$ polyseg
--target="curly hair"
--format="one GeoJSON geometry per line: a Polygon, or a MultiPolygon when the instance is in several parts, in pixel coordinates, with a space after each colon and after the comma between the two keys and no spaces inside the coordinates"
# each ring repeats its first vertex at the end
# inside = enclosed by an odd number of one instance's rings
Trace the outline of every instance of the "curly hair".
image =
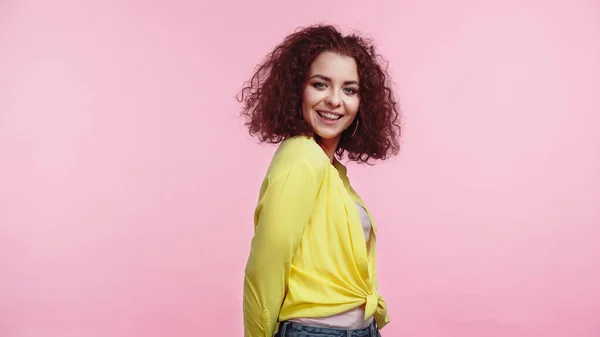
{"type": "Polygon", "coordinates": [[[243,103],[242,115],[247,119],[245,123],[251,136],[258,136],[260,141],[275,144],[293,136],[302,135],[312,136],[318,138],[299,112],[302,104],[302,89],[313,61],[323,52],[328,51],[351,57],[356,61],[359,79],[360,104],[356,119],[342,134],[336,153],[340,158],[346,153],[348,159],[361,163],[368,163],[370,159],[383,160],[398,153],[401,130],[399,122],[399,108],[390,84],[390,78],[383,63],[372,42],[356,34],[344,36],[332,25],[316,25],[297,30],[288,36],[259,64],[250,80],[245,83],[238,101],[243,103]]]}

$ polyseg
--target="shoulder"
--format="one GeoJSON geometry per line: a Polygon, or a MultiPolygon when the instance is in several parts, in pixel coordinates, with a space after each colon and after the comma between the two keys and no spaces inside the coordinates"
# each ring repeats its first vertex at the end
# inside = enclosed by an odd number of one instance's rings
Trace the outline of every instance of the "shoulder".
{"type": "Polygon", "coordinates": [[[285,140],[280,144],[275,153],[269,167],[269,175],[276,175],[294,170],[308,170],[313,172],[317,177],[322,176],[329,166],[329,159],[314,139],[304,136],[295,136],[285,140]]]}

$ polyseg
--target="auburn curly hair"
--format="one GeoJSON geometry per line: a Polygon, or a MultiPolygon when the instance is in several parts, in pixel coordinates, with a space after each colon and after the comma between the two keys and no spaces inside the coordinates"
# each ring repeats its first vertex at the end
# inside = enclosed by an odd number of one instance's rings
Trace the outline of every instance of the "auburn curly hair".
{"type": "Polygon", "coordinates": [[[399,108],[391,87],[390,78],[380,56],[372,43],[365,38],[355,34],[344,36],[332,25],[316,25],[297,30],[286,38],[259,64],[250,80],[245,83],[238,100],[243,103],[242,115],[247,119],[245,123],[251,136],[258,136],[260,141],[275,144],[293,136],[304,135],[318,138],[299,112],[302,105],[302,89],[311,66],[316,57],[323,52],[328,51],[351,57],[356,61],[359,79],[360,104],[356,119],[343,133],[335,153],[341,158],[345,152],[349,159],[361,163],[368,163],[370,159],[382,160],[398,153],[401,130],[399,122],[399,108]]]}

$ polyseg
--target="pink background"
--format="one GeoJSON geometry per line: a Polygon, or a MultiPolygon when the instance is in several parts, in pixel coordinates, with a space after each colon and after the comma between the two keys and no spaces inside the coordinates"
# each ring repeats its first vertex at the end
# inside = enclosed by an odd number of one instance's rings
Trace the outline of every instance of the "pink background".
{"type": "Polygon", "coordinates": [[[381,289],[388,302],[392,322],[384,331],[384,336],[449,337],[599,337],[600,333],[600,2],[592,0],[548,1],[466,1],[417,0],[366,2],[278,1],[31,1],[3,0],[0,9],[0,337],[63,337],[242,336],[241,297],[243,272],[252,232],[252,213],[261,180],[274,148],[258,145],[246,135],[234,97],[261,57],[295,27],[323,20],[363,31],[377,40],[390,65],[404,109],[405,136],[402,156],[377,167],[349,166],[353,182],[369,204],[378,222],[381,289]]]}

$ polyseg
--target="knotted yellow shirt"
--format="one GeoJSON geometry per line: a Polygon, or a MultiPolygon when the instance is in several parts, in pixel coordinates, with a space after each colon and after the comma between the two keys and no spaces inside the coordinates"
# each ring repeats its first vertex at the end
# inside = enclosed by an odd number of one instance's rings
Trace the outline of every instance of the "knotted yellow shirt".
{"type": "MultiPolygon", "coordinates": [[[[296,136],[281,143],[273,158],[261,187],[254,217],[255,230],[245,271],[243,304],[244,337],[273,337],[278,322],[294,318],[323,317],[337,314],[364,305],[365,309],[365,320],[373,315],[380,329],[389,322],[385,303],[377,289],[376,260],[376,235],[372,235],[367,249],[359,213],[353,201],[364,207],[364,203],[351,186],[346,174],[346,168],[336,159],[332,165],[328,157],[312,137],[296,136]]],[[[374,234],[376,231],[372,217],[368,212],[374,234]]]]}

